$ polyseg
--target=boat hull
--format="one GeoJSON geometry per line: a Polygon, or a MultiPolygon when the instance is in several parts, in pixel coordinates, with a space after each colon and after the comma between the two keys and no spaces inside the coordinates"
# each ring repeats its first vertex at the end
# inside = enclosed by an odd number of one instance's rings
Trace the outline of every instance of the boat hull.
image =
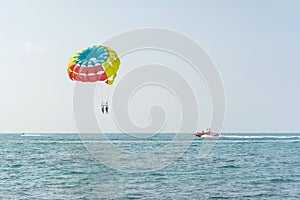
{"type": "Polygon", "coordinates": [[[209,133],[199,132],[195,132],[194,135],[196,135],[198,137],[219,137],[219,134],[217,133],[207,132],[209,133]]]}

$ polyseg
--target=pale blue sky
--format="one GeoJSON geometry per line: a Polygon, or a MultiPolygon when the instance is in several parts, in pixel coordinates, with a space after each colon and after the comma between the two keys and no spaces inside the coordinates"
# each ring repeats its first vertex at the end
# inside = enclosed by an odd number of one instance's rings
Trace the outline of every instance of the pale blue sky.
{"type": "Polygon", "coordinates": [[[2,93],[0,103],[0,132],[72,132],[76,130],[73,118],[72,103],[74,83],[68,80],[66,73],[66,66],[70,57],[77,50],[92,44],[99,44],[116,34],[133,29],[145,27],[157,27],[171,29],[186,35],[204,47],[216,65],[223,79],[227,98],[224,131],[279,131],[300,131],[299,115],[300,111],[300,96],[299,92],[300,82],[299,56],[300,48],[300,1],[296,0],[241,1],[235,0],[183,1],[59,1],[19,0],[21,1],[0,1],[0,23],[1,27],[0,38],[1,72],[0,87],[2,93]]]}

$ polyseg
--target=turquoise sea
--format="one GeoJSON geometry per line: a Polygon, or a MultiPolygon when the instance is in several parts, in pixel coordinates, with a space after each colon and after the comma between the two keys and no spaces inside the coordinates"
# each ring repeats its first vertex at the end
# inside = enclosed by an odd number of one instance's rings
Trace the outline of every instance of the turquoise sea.
{"type": "MultiPolygon", "coordinates": [[[[158,171],[143,173],[126,173],[109,168],[98,161],[86,150],[77,134],[28,134],[24,136],[17,134],[0,134],[0,199],[143,199],[281,199],[300,199],[300,134],[232,134],[228,133],[221,136],[210,154],[205,158],[201,159],[197,157],[203,139],[196,137],[189,149],[179,158],[165,168],[158,171]]],[[[112,134],[108,137],[114,142],[130,151],[134,151],[143,148],[151,143],[152,148],[158,147],[173,139],[173,134],[163,134],[156,136],[154,143],[152,139],[133,139],[123,135],[112,134]]]]}

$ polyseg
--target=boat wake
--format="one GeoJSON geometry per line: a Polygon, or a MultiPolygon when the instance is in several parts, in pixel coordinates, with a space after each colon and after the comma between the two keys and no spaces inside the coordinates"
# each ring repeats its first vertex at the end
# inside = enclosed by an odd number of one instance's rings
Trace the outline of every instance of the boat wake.
{"type": "Polygon", "coordinates": [[[300,139],[300,135],[290,135],[286,136],[280,135],[277,136],[273,135],[244,135],[246,136],[238,135],[220,135],[221,138],[229,138],[246,139],[265,139],[263,138],[269,139],[267,138],[272,139],[300,139]]]}
{"type": "Polygon", "coordinates": [[[47,137],[48,135],[34,134],[21,134],[21,137],[47,137]]]}

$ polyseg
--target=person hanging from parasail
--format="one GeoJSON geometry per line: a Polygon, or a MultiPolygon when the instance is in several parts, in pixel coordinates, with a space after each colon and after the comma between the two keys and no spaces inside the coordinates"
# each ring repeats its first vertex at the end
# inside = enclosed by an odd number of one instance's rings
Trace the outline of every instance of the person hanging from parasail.
{"type": "Polygon", "coordinates": [[[101,104],[101,110],[104,115],[105,110],[105,106],[103,102],[101,104]]]}
{"type": "Polygon", "coordinates": [[[108,106],[108,102],[106,102],[105,107],[105,111],[107,115],[108,113],[109,107],[108,106]]]}

